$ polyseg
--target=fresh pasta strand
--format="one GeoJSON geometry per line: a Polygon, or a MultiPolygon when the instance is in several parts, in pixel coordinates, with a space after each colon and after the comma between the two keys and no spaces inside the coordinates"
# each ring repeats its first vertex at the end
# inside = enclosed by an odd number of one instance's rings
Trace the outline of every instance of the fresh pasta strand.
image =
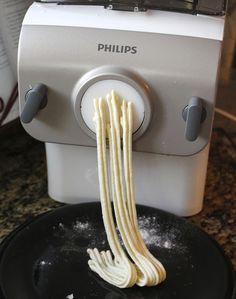
{"type": "Polygon", "coordinates": [[[131,104],[123,100],[122,105],[116,97],[113,90],[107,97],[106,101],[109,113],[109,123],[105,117],[106,104],[102,98],[94,100],[95,115],[94,119],[96,127],[98,166],[100,194],[103,220],[109,245],[111,250],[100,252],[96,249],[88,249],[88,253],[90,257],[88,263],[90,268],[106,281],[118,287],[123,288],[132,287],[135,283],[139,286],[154,286],[163,281],[166,277],[166,273],[162,264],[150,253],[142,239],[138,228],[138,224],[134,193],[132,165],[132,109],[131,104]],[[106,152],[106,138],[108,136],[110,152],[110,167],[111,187],[116,223],[126,250],[133,263],[128,258],[121,245],[116,231],[115,224],[112,214],[112,209],[109,189],[106,152]],[[123,132],[123,163],[122,163],[121,140],[121,127],[123,132]],[[123,185],[123,168],[124,174],[125,188],[123,185]],[[114,259],[112,258],[111,251],[114,255],[114,259]]]}
{"type": "Polygon", "coordinates": [[[133,122],[132,117],[132,111],[131,102],[127,102],[123,101],[122,106],[122,114],[121,123],[123,130],[123,157],[125,180],[127,196],[127,207],[130,217],[136,236],[138,240],[139,248],[142,253],[146,257],[152,262],[158,272],[159,278],[159,284],[166,279],[166,272],[163,266],[150,252],[147,248],[141,236],[138,225],[136,208],[134,192],[133,174],[132,159],[132,126],[133,122]]]}
{"type": "Polygon", "coordinates": [[[94,100],[95,112],[95,118],[97,137],[98,161],[99,180],[102,212],[103,220],[109,245],[115,258],[114,260],[112,259],[111,252],[109,251],[99,253],[97,249],[88,249],[88,253],[90,257],[88,263],[90,268],[106,281],[121,288],[131,287],[135,284],[137,276],[136,270],[134,266],[129,260],[120,244],[116,231],[114,221],[112,215],[112,210],[109,196],[108,181],[106,155],[106,125],[104,119],[104,104],[101,98],[98,100],[94,100]]]}
{"type": "Polygon", "coordinates": [[[127,252],[135,264],[137,268],[138,277],[136,283],[140,286],[149,286],[156,285],[159,279],[158,277],[158,273],[153,265],[142,253],[138,245],[138,240],[131,222],[128,213],[126,206],[126,199],[124,193],[122,181],[122,177],[121,146],[120,120],[119,109],[119,105],[115,96],[114,91],[107,99],[110,114],[110,118],[111,128],[114,134],[111,135],[111,143],[110,148],[113,152],[113,161],[111,161],[111,165],[114,166],[111,170],[116,192],[117,192],[118,210],[115,209],[115,213],[117,224],[119,230],[127,252]]]}

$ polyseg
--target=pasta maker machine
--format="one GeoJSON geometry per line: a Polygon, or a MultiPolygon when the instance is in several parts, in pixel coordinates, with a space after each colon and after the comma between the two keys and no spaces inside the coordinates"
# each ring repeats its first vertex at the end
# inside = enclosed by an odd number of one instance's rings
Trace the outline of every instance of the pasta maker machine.
{"type": "Polygon", "coordinates": [[[93,121],[93,98],[104,96],[113,89],[118,96],[134,103],[133,162],[136,199],[137,203],[159,208],[183,216],[188,216],[198,213],[202,208],[210,139],[213,119],[218,70],[224,27],[225,1],[114,1],[37,1],[29,8],[23,23],[19,45],[18,68],[21,121],[26,131],[35,138],[46,143],[49,195],[55,200],[70,204],[99,200],[99,189],[97,167],[95,131],[93,121]]]}

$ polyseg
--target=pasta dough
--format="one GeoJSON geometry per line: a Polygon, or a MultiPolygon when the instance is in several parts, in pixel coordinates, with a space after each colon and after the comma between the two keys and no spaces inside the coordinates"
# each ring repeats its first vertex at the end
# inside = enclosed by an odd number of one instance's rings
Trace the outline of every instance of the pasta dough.
{"type": "Polygon", "coordinates": [[[154,286],[166,279],[166,273],[162,264],[150,253],[142,239],[138,228],[138,224],[134,193],[133,175],[132,168],[132,108],[131,103],[123,100],[121,105],[113,90],[105,100],[101,98],[94,100],[95,114],[94,120],[96,126],[97,148],[98,167],[100,194],[103,220],[109,245],[111,250],[99,252],[97,248],[87,250],[90,257],[88,263],[90,268],[106,281],[120,288],[125,288],[132,287],[135,283],[139,286],[154,286]],[[113,218],[109,187],[106,142],[107,136],[109,142],[111,190],[115,214],[116,223],[126,250],[126,253],[120,243],[116,230],[115,222],[113,218]],[[121,149],[121,139],[123,142],[123,156],[121,149]],[[105,111],[108,109],[109,121],[105,111]]]}

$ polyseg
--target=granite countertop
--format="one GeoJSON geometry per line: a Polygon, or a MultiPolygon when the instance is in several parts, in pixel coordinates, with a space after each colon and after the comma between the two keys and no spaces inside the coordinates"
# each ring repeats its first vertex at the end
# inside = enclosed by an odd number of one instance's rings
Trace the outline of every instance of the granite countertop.
{"type": "MultiPolygon", "coordinates": [[[[13,229],[34,216],[62,205],[57,203],[48,197],[47,190],[46,166],[44,145],[28,136],[18,123],[5,134],[0,134],[1,141],[0,144],[0,241],[9,234],[13,229]]],[[[204,208],[202,212],[195,216],[188,218],[194,223],[216,239],[223,248],[231,260],[234,267],[236,269],[236,146],[223,130],[219,129],[213,131],[208,169],[205,195],[204,208]]]]}

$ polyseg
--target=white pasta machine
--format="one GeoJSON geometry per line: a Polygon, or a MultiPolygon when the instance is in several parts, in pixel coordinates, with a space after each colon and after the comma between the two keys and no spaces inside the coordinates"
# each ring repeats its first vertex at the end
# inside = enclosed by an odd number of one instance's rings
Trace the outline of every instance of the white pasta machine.
{"type": "Polygon", "coordinates": [[[113,89],[120,98],[124,98],[134,103],[133,159],[136,197],[137,203],[159,208],[184,216],[192,215],[199,212],[202,208],[209,147],[214,110],[218,70],[224,26],[225,1],[114,1],[43,1],[35,3],[31,6],[25,17],[20,38],[18,66],[21,118],[25,130],[31,135],[46,144],[49,194],[55,200],[66,203],[78,203],[99,200],[99,192],[96,151],[96,144],[93,120],[93,98],[104,96],[113,89]]]}

